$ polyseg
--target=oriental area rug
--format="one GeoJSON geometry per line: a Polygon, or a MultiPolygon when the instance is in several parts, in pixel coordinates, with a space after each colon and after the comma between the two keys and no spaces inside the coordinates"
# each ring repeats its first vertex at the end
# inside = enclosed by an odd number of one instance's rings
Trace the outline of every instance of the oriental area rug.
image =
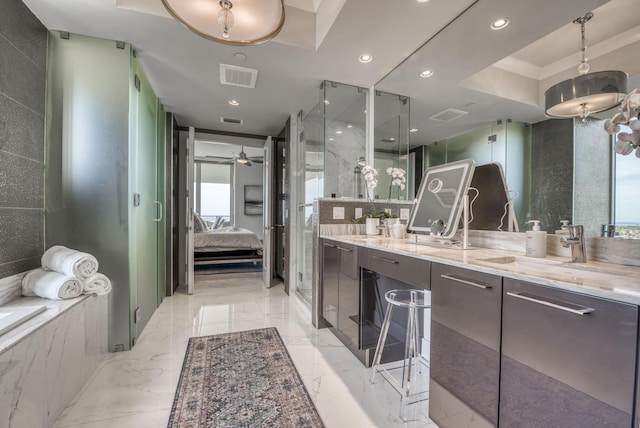
{"type": "Polygon", "coordinates": [[[190,428],[205,427],[210,428],[299,427],[312,428],[324,426],[276,328],[267,328],[218,335],[190,338],[168,424],[168,428],[190,428]]]}

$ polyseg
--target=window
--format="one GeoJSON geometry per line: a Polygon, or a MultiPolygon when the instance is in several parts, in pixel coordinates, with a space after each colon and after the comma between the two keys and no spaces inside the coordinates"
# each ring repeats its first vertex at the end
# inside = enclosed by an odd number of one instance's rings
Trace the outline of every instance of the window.
{"type": "Polygon", "coordinates": [[[205,221],[210,222],[210,228],[216,228],[232,224],[231,213],[231,197],[232,193],[231,182],[232,165],[228,164],[220,164],[201,162],[196,162],[194,174],[195,180],[194,186],[195,192],[195,211],[198,212],[205,221]]]}

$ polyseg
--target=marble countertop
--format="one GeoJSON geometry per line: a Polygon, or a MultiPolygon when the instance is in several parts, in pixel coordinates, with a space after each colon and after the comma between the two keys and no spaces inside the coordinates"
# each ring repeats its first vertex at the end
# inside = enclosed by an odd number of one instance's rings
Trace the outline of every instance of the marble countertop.
{"type": "Polygon", "coordinates": [[[414,243],[409,239],[395,239],[362,235],[333,235],[322,237],[332,240],[414,257],[430,261],[526,281],[584,294],[632,304],[640,305],[640,267],[613,264],[600,262],[572,263],[566,258],[558,257],[533,258],[510,251],[484,248],[456,249],[437,243],[431,245],[414,243]]]}

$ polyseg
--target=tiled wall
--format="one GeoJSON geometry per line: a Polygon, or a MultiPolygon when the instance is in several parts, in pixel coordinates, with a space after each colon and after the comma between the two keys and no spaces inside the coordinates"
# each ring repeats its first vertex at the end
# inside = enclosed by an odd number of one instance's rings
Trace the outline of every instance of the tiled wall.
{"type": "Polygon", "coordinates": [[[574,126],[573,119],[558,120],[554,119],[537,123],[532,126],[531,169],[531,219],[537,219],[541,220],[542,229],[551,232],[558,228],[561,219],[572,220],[573,190],[573,148],[574,126]]]}
{"type": "Polygon", "coordinates": [[[43,249],[44,223],[44,199],[43,195],[44,167],[44,128],[47,30],[20,0],[1,0],[0,6],[0,234],[2,238],[0,248],[0,279],[38,266],[43,249]]]}
{"type": "Polygon", "coordinates": [[[574,149],[575,147],[574,168],[575,180],[573,197],[574,211],[573,224],[584,225],[585,236],[600,236],[601,230],[601,224],[610,224],[611,198],[612,163],[611,154],[611,145],[610,136],[603,129],[603,120],[589,118],[584,122],[576,119],[574,149]]]}

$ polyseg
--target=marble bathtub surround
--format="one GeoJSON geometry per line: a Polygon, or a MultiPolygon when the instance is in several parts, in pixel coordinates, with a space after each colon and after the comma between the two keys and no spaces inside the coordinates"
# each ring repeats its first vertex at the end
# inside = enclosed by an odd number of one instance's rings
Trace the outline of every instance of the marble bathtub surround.
{"type": "Polygon", "coordinates": [[[10,302],[17,299],[21,298],[22,279],[26,274],[26,272],[13,275],[0,279],[0,306],[5,305],[10,302]]]}
{"type": "Polygon", "coordinates": [[[62,412],[95,371],[107,354],[107,297],[84,296],[75,299],[53,301],[37,298],[23,298],[12,301],[11,305],[24,305],[47,304],[47,310],[0,337],[0,426],[10,428],[50,428],[62,412]]]}

